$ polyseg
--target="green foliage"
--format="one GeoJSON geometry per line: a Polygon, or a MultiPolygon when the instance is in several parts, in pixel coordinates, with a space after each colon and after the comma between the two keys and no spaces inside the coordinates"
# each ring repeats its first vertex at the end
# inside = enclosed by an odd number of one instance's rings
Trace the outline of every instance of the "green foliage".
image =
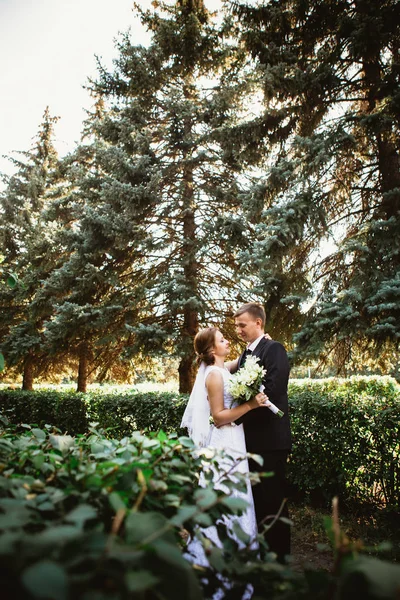
{"type": "MultiPolygon", "coordinates": [[[[46,597],[50,593],[57,598],[138,598],[197,599],[209,597],[222,585],[217,573],[223,573],[235,593],[241,595],[247,584],[258,580],[270,598],[285,590],[284,598],[294,598],[294,581],[302,579],[269,560],[259,563],[256,550],[245,546],[242,550],[229,538],[223,522],[217,527],[224,551],[209,544],[211,568],[193,569],[185,555],[186,545],[182,537],[183,525],[189,534],[196,535],[196,526],[213,523],[223,515],[240,513],[244,507],[233,506],[228,497],[214,486],[212,479],[208,478],[203,489],[198,487],[198,473],[201,463],[215,465],[216,456],[199,456],[189,438],[160,434],[148,437],[136,432],[120,440],[108,439],[92,427],[88,435],[76,438],[60,435],[49,428],[31,428],[22,436],[3,429],[0,438],[0,451],[3,475],[0,481],[0,578],[4,597],[46,597]]],[[[236,485],[245,486],[245,478],[241,475],[236,485]]],[[[221,482],[233,485],[223,475],[221,482]]]]}
{"type": "Polygon", "coordinates": [[[113,436],[122,436],[129,435],[132,430],[145,430],[154,432],[162,430],[168,433],[179,431],[180,423],[187,401],[187,396],[182,394],[149,392],[145,393],[136,393],[124,395],[118,394],[86,394],[89,418],[98,422],[102,429],[110,430],[113,436]]]}
{"type": "MultiPolygon", "coordinates": [[[[383,377],[355,377],[347,380],[328,379],[324,380],[294,380],[290,382],[289,392],[293,439],[293,449],[289,465],[290,481],[297,491],[328,503],[333,495],[338,494],[343,501],[369,504],[395,511],[400,505],[400,476],[399,453],[400,427],[400,388],[393,379],[383,377]]],[[[0,394],[1,407],[12,423],[35,423],[41,427],[49,423],[70,434],[86,433],[88,421],[95,421],[112,436],[123,437],[137,429],[155,432],[161,429],[169,434],[178,431],[188,396],[171,393],[134,393],[129,394],[92,392],[87,394],[63,393],[48,390],[33,393],[2,390],[0,394]]]]}
{"type": "Polygon", "coordinates": [[[84,395],[80,394],[64,392],[57,392],[48,389],[34,392],[19,390],[0,390],[0,399],[1,413],[12,423],[16,425],[25,424],[36,424],[39,428],[49,424],[73,435],[86,433],[88,428],[87,410],[84,395]]]}
{"type": "Polygon", "coordinates": [[[389,378],[355,377],[345,380],[330,379],[318,381],[300,380],[291,382],[289,394],[293,436],[293,450],[289,466],[290,480],[300,490],[310,493],[316,492],[328,502],[333,495],[339,495],[343,500],[369,503],[395,511],[400,507],[400,389],[395,380],[389,378]]]}
{"type": "MultiPolygon", "coordinates": [[[[235,531],[245,545],[241,549],[228,535],[224,521],[219,521],[218,532],[223,547],[217,548],[196,528],[214,523],[224,515],[239,514],[245,507],[239,506],[215,486],[212,476],[206,477],[203,488],[198,487],[199,467],[216,466],[219,454],[198,452],[189,438],[159,433],[146,436],[136,432],[120,440],[107,438],[91,424],[89,434],[75,438],[61,434],[49,426],[43,428],[27,427],[22,435],[15,434],[12,427],[4,425],[4,420],[0,431],[0,457],[2,473],[0,480],[0,578],[4,598],[92,598],[120,600],[149,598],[204,600],[226,585],[224,597],[241,598],[248,584],[256,586],[262,598],[285,600],[326,600],[328,589],[339,600],[347,600],[361,586],[364,596],[371,600],[392,599],[400,581],[400,567],[373,558],[360,556],[360,544],[352,544],[340,533],[337,516],[327,522],[327,526],[336,560],[335,572],[309,571],[304,575],[277,564],[268,555],[260,562],[257,550],[249,547],[249,540],[239,527],[235,531]],[[210,566],[192,568],[185,539],[194,534],[206,545],[210,566]]],[[[245,486],[246,477],[239,474],[236,486],[245,486]]],[[[231,488],[233,484],[223,474],[220,482],[231,488]]]]}
{"type": "Polygon", "coordinates": [[[279,339],[296,334],[297,359],[331,357],[337,369],[344,369],[352,359],[363,365],[359,351],[378,360],[383,351],[399,352],[400,199],[400,159],[398,42],[400,31],[397,0],[364,0],[355,4],[352,0],[243,2],[233,0],[232,9],[236,19],[238,36],[254,63],[264,95],[264,114],[239,127],[229,138],[234,151],[265,173],[245,193],[248,214],[256,222],[252,245],[238,259],[245,266],[251,263],[253,272],[258,274],[257,288],[267,309],[268,329],[279,339]],[[255,204],[253,200],[262,188],[262,199],[255,204]],[[254,140],[259,150],[254,157],[254,140]]]}
{"type": "Polygon", "coordinates": [[[35,302],[35,297],[57,261],[57,248],[53,236],[56,229],[54,223],[49,223],[43,218],[48,202],[47,192],[57,173],[58,161],[57,153],[53,144],[54,125],[58,119],[51,116],[47,107],[33,146],[29,151],[19,153],[21,158],[12,160],[17,170],[14,175],[5,179],[5,186],[0,195],[0,242],[4,255],[1,271],[7,275],[7,286],[0,286],[0,326],[1,348],[7,359],[7,365],[17,365],[24,373],[24,385],[30,387],[33,373],[45,368],[51,363],[51,357],[43,351],[43,321],[52,314],[52,303],[35,302]]]}

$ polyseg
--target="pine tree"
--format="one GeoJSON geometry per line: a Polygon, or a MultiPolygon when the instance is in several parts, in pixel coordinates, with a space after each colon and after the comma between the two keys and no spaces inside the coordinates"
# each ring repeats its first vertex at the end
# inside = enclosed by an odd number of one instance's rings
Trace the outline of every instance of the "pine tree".
{"type": "MultiPolygon", "coordinates": [[[[143,255],[140,245],[140,227],[136,226],[142,215],[141,208],[138,213],[134,206],[124,205],[122,185],[118,189],[107,173],[108,166],[117,164],[118,154],[113,147],[96,137],[96,128],[101,127],[104,119],[103,100],[98,97],[93,112],[86,121],[82,143],[62,161],[63,185],[58,182],[52,193],[52,201],[45,219],[59,223],[57,242],[62,251],[62,259],[45,282],[34,302],[46,302],[52,299],[54,310],[50,319],[44,323],[44,336],[48,352],[60,361],[74,361],[78,362],[77,391],[86,392],[89,377],[94,374],[100,382],[117,363],[123,368],[124,364],[120,359],[131,336],[126,327],[126,321],[136,319],[141,299],[140,285],[130,285],[131,280],[141,279],[141,266],[143,255]]],[[[147,175],[142,166],[130,168],[130,175],[138,182],[147,175]]]]}
{"type": "Polygon", "coordinates": [[[2,336],[1,346],[6,358],[7,364],[17,366],[23,370],[23,389],[32,389],[34,376],[44,369],[47,362],[43,346],[43,322],[51,311],[51,305],[39,306],[32,306],[32,299],[51,270],[56,252],[53,244],[52,233],[42,222],[41,215],[45,207],[45,195],[57,170],[58,158],[53,143],[53,129],[57,118],[51,116],[47,107],[32,150],[20,153],[21,158],[12,160],[17,169],[14,175],[4,178],[5,188],[0,197],[0,208],[2,219],[0,227],[0,237],[4,255],[4,268],[18,274],[19,285],[8,289],[3,286],[0,291],[1,315],[0,325],[2,336]]]}
{"type": "Polygon", "coordinates": [[[164,351],[179,357],[180,391],[190,391],[193,382],[194,372],[193,338],[200,324],[227,317],[246,285],[246,270],[239,274],[237,262],[238,250],[248,245],[247,224],[243,218],[241,194],[243,179],[241,161],[228,148],[230,128],[246,118],[248,98],[255,86],[250,70],[246,69],[246,58],[231,44],[229,21],[217,25],[201,1],[180,0],[173,3],[156,2],[154,11],[143,11],[137,6],[142,22],[153,35],[148,48],[133,45],[127,34],[121,40],[113,74],[101,69],[99,80],[92,85],[93,92],[105,102],[104,117],[88,130],[95,140],[95,159],[101,171],[101,182],[92,205],[91,193],[86,194],[84,216],[91,229],[97,220],[99,250],[106,250],[121,288],[121,306],[127,306],[123,296],[130,289],[133,307],[130,314],[121,309],[131,340],[127,340],[129,355],[164,351]],[[109,239],[115,247],[110,251],[109,239]]]}
{"type": "Polygon", "coordinates": [[[234,2],[234,11],[241,23],[240,39],[263,74],[265,115],[233,136],[237,152],[245,154],[253,136],[270,148],[258,229],[264,240],[255,247],[254,265],[260,264],[260,277],[275,309],[292,302],[295,310],[301,310],[308,289],[315,295],[313,307],[308,311],[301,333],[296,337],[300,357],[334,354],[338,367],[350,359],[353,347],[371,354],[387,343],[396,349],[399,340],[400,214],[399,58],[400,26],[397,0],[278,0],[271,0],[257,7],[234,2]],[[334,240],[338,248],[326,256],[318,250],[325,239],[334,240]]]}

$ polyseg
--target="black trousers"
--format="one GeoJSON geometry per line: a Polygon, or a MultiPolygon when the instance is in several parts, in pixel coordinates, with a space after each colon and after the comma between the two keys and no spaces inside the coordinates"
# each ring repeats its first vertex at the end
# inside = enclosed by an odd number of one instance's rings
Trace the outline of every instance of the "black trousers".
{"type": "MultiPolygon", "coordinates": [[[[263,530],[264,524],[270,524],[280,508],[283,500],[288,494],[288,488],[286,480],[286,467],[288,451],[284,450],[277,450],[261,455],[265,461],[262,467],[250,458],[249,463],[249,467],[251,472],[274,472],[274,476],[267,478],[261,478],[260,483],[255,484],[252,489],[258,526],[260,532],[263,530]]],[[[270,551],[276,553],[278,562],[284,562],[284,557],[290,553],[290,540],[291,534],[290,525],[279,520],[277,520],[264,536],[270,551]]],[[[286,502],[280,516],[288,518],[289,516],[287,504],[286,502]]]]}

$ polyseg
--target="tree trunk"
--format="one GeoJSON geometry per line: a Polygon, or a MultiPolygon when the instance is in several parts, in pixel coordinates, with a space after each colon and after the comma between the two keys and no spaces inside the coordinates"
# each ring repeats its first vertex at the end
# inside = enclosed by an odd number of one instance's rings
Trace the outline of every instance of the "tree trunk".
{"type": "Polygon", "coordinates": [[[190,356],[186,356],[181,359],[178,369],[179,377],[179,393],[190,393],[193,387],[196,373],[195,369],[194,360],[194,351],[190,356]]]}
{"type": "Polygon", "coordinates": [[[33,389],[33,375],[34,359],[32,355],[28,355],[24,361],[24,366],[23,377],[22,388],[23,390],[32,391],[33,389]]]}
{"type": "Polygon", "coordinates": [[[88,347],[86,343],[82,343],[79,349],[79,358],[78,377],[77,392],[81,392],[86,393],[87,389],[88,369],[88,347]]]}
{"type": "MultiPolygon", "coordinates": [[[[196,227],[195,216],[196,205],[194,197],[193,180],[193,167],[190,163],[191,147],[184,151],[183,188],[183,233],[182,256],[183,268],[187,290],[183,311],[183,335],[186,340],[183,345],[187,348],[187,354],[182,359],[178,368],[179,378],[179,393],[189,393],[193,386],[195,375],[193,340],[198,330],[198,310],[193,305],[193,298],[198,298],[198,273],[196,227]]],[[[185,118],[184,129],[185,139],[189,139],[192,133],[192,120],[190,116],[185,118]]],[[[192,91],[190,79],[188,77],[188,83],[184,90],[185,97],[192,100],[192,91]]]]}
{"type": "MultiPolygon", "coordinates": [[[[382,122],[378,121],[375,125],[371,125],[377,141],[378,159],[378,167],[380,175],[381,189],[382,194],[386,194],[378,211],[378,216],[385,218],[389,218],[396,215],[400,209],[400,194],[397,192],[400,187],[400,157],[396,148],[396,137],[391,124],[387,124],[386,129],[382,126],[382,122]]],[[[370,114],[375,111],[380,88],[382,84],[382,74],[380,64],[380,58],[378,54],[363,61],[363,67],[366,85],[366,97],[367,109],[370,114]]]]}

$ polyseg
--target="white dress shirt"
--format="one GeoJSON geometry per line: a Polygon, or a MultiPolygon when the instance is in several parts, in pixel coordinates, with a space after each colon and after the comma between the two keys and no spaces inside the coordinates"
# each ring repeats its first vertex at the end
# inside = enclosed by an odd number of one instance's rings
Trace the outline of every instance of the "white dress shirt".
{"type": "Polygon", "coordinates": [[[251,351],[252,352],[254,351],[259,343],[264,337],[265,334],[264,333],[260,336],[250,344],[248,344],[247,349],[251,351]]]}

